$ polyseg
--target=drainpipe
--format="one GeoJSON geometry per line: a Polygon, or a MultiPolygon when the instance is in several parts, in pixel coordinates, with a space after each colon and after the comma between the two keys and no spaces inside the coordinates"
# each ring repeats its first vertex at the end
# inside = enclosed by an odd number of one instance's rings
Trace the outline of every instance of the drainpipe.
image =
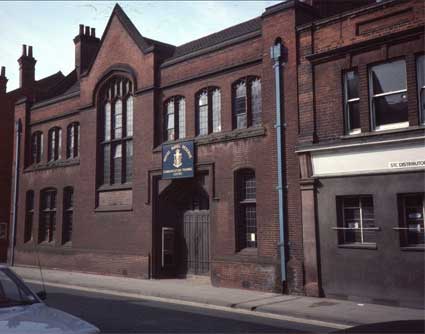
{"type": "Polygon", "coordinates": [[[18,200],[19,168],[19,157],[20,137],[22,129],[20,120],[17,120],[15,124],[16,137],[15,144],[16,142],[15,149],[15,168],[14,175],[15,173],[14,182],[13,200],[12,207],[13,211],[12,218],[12,227],[10,245],[10,266],[14,265],[15,240],[16,227],[17,223],[17,204],[18,200]]]}
{"type": "Polygon", "coordinates": [[[277,150],[277,163],[278,183],[277,187],[278,195],[279,221],[279,231],[280,237],[279,244],[280,254],[281,276],[282,283],[286,282],[286,270],[285,247],[284,212],[283,183],[283,164],[282,149],[283,145],[281,131],[282,133],[281,110],[281,69],[282,44],[279,42],[270,48],[271,59],[274,60],[275,84],[276,108],[276,122],[275,126],[276,130],[277,150]]]}

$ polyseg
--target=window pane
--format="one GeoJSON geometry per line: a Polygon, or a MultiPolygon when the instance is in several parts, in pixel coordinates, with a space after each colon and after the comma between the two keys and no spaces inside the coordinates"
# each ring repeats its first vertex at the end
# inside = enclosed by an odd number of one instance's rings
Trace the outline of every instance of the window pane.
{"type": "Polygon", "coordinates": [[[133,152],[133,142],[130,140],[126,142],[126,182],[130,182],[132,179],[132,172],[133,152]]]}
{"type": "Polygon", "coordinates": [[[109,184],[110,182],[110,157],[111,155],[110,146],[109,144],[105,144],[103,148],[103,184],[109,184]]]}
{"type": "Polygon", "coordinates": [[[113,183],[121,183],[122,169],[122,145],[120,144],[116,144],[113,148],[113,166],[114,170],[113,179],[113,183]]]}
{"type": "Polygon", "coordinates": [[[70,158],[74,157],[74,142],[75,144],[74,137],[74,124],[73,124],[68,127],[67,144],[67,158],[70,158]]]}
{"type": "Polygon", "coordinates": [[[165,122],[166,126],[167,140],[173,140],[175,139],[174,132],[175,123],[174,116],[174,100],[170,100],[167,105],[166,117],[165,122]]]}
{"type": "Polygon", "coordinates": [[[244,216],[246,231],[246,247],[253,248],[255,248],[257,245],[256,237],[257,233],[256,224],[256,206],[254,205],[246,205],[244,209],[244,216]]]}
{"type": "Polygon", "coordinates": [[[242,193],[242,200],[255,199],[256,197],[256,182],[255,175],[252,173],[247,174],[243,175],[242,188],[243,186],[242,193]]]}
{"type": "Polygon", "coordinates": [[[359,101],[353,101],[355,102],[351,102],[347,103],[349,122],[349,131],[351,131],[355,129],[360,129],[360,116],[359,105],[359,101]]]}
{"type": "Polygon", "coordinates": [[[408,110],[407,97],[406,93],[399,93],[385,96],[377,97],[373,99],[374,105],[375,116],[376,122],[376,126],[379,126],[393,123],[406,122],[408,121],[408,110]]]}
{"type": "Polygon", "coordinates": [[[212,116],[213,128],[213,132],[220,132],[221,130],[221,93],[219,89],[215,89],[212,94],[212,112],[213,112],[212,116]]]}
{"type": "Polygon", "coordinates": [[[406,68],[404,60],[401,60],[392,62],[378,65],[371,67],[371,72],[373,88],[373,94],[377,94],[406,89],[407,86],[406,81],[406,68]]]}
{"type": "Polygon", "coordinates": [[[126,135],[129,136],[133,136],[133,98],[131,95],[127,100],[126,108],[127,106],[126,115],[126,131],[127,131],[126,135]]]}
{"type": "Polygon", "coordinates": [[[245,128],[247,127],[246,102],[246,85],[245,81],[242,81],[237,84],[235,93],[234,108],[233,113],[234,111],[234,126],[237,128],[245,128]]]}
{"type": "Polygon", "coordinates": [[[114,138],[121,138],[122,134],[122,104],[121,100],[117,100],[115,104],[114,121],[114,138]]]}
{"type": "Polygon", "coordinates": [[[105,104],[104,123],[104,140],[106,141],[111,139],[111,106],[109,102],[105,104]]]}
{"type": "Polygon", "coordinates": [[[179,138],[185,138],[186,133],[185,132],[185,124],[186,120],[185,115],[186,115],[185,110],[185,99],[183,98],[181,98],[178,103],[179,103],[178,108],[179,106],[178,114],[179,120],[178,118],[179,130],[179,138]]]}
{"type": "Polygon", "coordinates": [[[406,225],[402,226],[408,229],[406,233],[405,232],[407,242],[407,246],[425,245],[424,216],[424,198],[423,194],[418,194],[414,195],[405,196],[404,201],[404,217],[406,225]]]}
{"type": "Polygon", "coordinates": [[[358,76],[357,72],[353,71],[351,71],[346,73],[345,77],[346,91],[347,97],[346,95],[347,100],[360,97],[359,96],[358,85],[358,76]]]}
{"type": "Polygon", "coordinates": [[[251,102],[252,120],[252,124],[253,126],[262,124],[261,123],[261,83],[260,79],[256,79],[252,82],[251,91],[251,102]]]}
{"type": "Polygon", "coordinates": [[[417,80],[419,96],[419,105],[421,118],[420,121],[425,124],[425,70],[425,55],[423,55],[417,58],[417,80]]]}
{"type": "Polygon", "coordinates": [[[208,133],[208,106],[206,105],[199,107],[199,116],[198,114],[199,120],[199,125],[198,134],[201,135],[207,135],[208,133]]]}
{"type": "Polygon", "coordinates": [[[56,154],[55,158],[57,159],[61,159],[62,147],[62,138],[61,129],[57,129],[56,136],[57,134],[57,144],[58,142],[56,154]]]}

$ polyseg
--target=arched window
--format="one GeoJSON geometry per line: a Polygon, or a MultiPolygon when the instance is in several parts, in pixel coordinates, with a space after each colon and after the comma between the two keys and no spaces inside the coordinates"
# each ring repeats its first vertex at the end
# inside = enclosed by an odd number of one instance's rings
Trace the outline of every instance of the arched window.
{"type": "Polygon", "coordinates": [[[43,134],[41,131],[37,131],[32,134],[31,139],[31,163],[33,164],[40,163],[43,157],[43,134]]]}
{"type": "Polygon", "coordinates": [[[26,215],[25,219],[24,238],[24,242],[28,242],[32,239],[33,235],[34,207],[34,191],[30,190],[26,192],[26,215]]]}
{"type": "Polygon", "coordinates": [[[236,201],[235,205],[236,209],[236,229],[237,249],[241,250],[245,248],[257,248],[257,232],[256,209],[256,183],[255,172],[250,169],[244,169],[238,171],[236,174],[236,201]]]}
{"type": "Polygon", "coordinates": [[[261,89],[261,79],[257,77],[248,77],[238,80],[233,86],[233,128],[237,129],[261,125],[261,112],[262,108],[261,89]]]}
{"type": "Polygon", "coordinates": [[[46,242],[50,243],[55,241],[56,221],[56,189],[50,188],[42,191],[41,194],[40,212],[39,227],[39,243],[46,242]]]}
{"type": "Polygon", "coordinates": [[[75,158],[79,156],[80,138],[80,126],[78,122],[75,122],[70,124],[67,128],[67,158],[75,158]]]}
{"type": "Polygon", "coordinates": [[[209,87],[201,90],[196,96],[196,103],[197,107],[196,114],[196,135],[206,135],[212,132],[221,132],[221,92],[219,88],[213,87],[209,87]]]}
{"type": "Polygon", "coordinates": [[[164,107],[164,141],[174,140],[179,139],[185,138],[186,134],[185,125],[186,120],[185,115],[186,105],[184,97],[175,96],[169,99],[165,102],[164,107]]]}
{"type": "Polygon", "coordinates": [[[102,169],[101,183],[105,185],[111,185],[131,182],[132,178],[133,142],[133,86],[131,81],[127,77],[116,76],[107,81],[100,91],[99,100],[102,129],[102,134],[100,140],[100,150],[102,158],[101,171],[102,169]]]}
{"type": "Polygon", "coordinates": [[[53,127],[55,128],[50,129],[48,135],[48,161],[55,161],[61,159],[61,151],[62,137],[61,139],[62,133],[61,128],[57,127],[53,127]]]}
{"type": "Polygon", "coordinates": [[[72,241],[73,222],[74,210],[74,192],[73,187],[65,187],[63,194],[63,216],[62,239],[62,243],[64,244],[68,243],[72,241]]]}

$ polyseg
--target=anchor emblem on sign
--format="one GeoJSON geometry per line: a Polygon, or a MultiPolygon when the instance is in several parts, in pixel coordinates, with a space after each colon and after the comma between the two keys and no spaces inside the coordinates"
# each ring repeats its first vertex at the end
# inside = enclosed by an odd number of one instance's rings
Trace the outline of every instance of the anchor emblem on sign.
{"type": "Polygon", "coordinates": [[[175,154],[174,152],[174,157],[173,166],[176,168],[178,168],[182,166],[182,155],[180,149],[176,149],[175,154]]]}

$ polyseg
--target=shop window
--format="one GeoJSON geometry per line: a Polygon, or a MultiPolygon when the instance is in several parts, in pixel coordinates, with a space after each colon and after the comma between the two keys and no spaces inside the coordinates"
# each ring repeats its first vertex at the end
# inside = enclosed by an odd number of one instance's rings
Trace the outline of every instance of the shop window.
{"type": "Polygon", "coordinates": [[[61,159],[61,155],[62,139],[61,137],[62,133],[61,128],[57,127],[53,127],[55,128],[50,129],[48,135],[48,161],[55,161],[61,159]]]}
{"type": "Polygon", "coordinates": [[[237,171],[236,176],[236,188],[237,192],[236,197],[236,210],[237,218],[236,216],[237,226],[237,248],[239,251],[246,248],[257,248],[257,231],[256,208],[256,184],[255,171],[248,169],[237,171]]]}
{"type": "Polygon", "coordinates": [[[102,127],[103,133],[100,139],[101,153],[102,157],[101,164],[102,172],[101,183],[105,185],[115,185],[132,182],[133,144],[133,110],[134,106],[133,95],[133,87],[132,83],[129,79],[122,77],[114,77],[105,83],[101,91],[100,96],[102,127]]]}
{"type": "Polygon", "coordinates": [[[424,203],[424,193],[418,193],[416,194],[401,194],[398,196],[399,204],[400,222],[400,226],[395,228],[400,234],[401,247],[416,247],[425,248],[425,242],[424,217],[425,214],[424,203]]]}
{"type": "Polygon", "coordinates": [[[356,134],[361,132],[359,105],[360,100],[359,95],[359,82],[358,75],[357,71],[353,70],[345,73],[344,76],[344,105],[346,128],[346,134],[356,134]]]}
{"type": "Polygon", "coordinates": [[[43,157],[43,133],[40,131],[36,131],[38,132],[33,133],[31,137],[31,163],[34,164],[40,163],[43,157]]]}
{"type": "Polygon", "coordinates": [[[249,77],[238,80],[233,86],[233,128],[238,129],[261,125],[262,98],[261,97],[261,79],[257,77],[249,77]]]}
{"type": "Polygon", "coordinates": [[[39,223],[39,243],[51,243],[55,241],[56,221],[56,189],[46,189],[41,192],[40,218],[39,223]]]}
{"type": "Polygon", "coordinates": [[[184,97],[172,97],[165,102],[164,109],[165,110],[164,117],[164,141],[176,140],[185,138],[186,134],[185,128],[186,118],[186,105],[184,97]]]}
{"type": "Polygon", "coordinates": [[[62,237],[62,241],[64,244],[68,243],[72,241],[73,222],[74,212],[73,214],[74,202],[74,191],[72,187],[65,187],[63,195],[63,220],[62,237]]]}
{"type": "Polygon", "coordinates": [[[419,104],[420,122],[425,125],[425,55],[422,55],[417,58],[416,66],[417,64],[417,70],[418,100],[419,104]]]}
{"type": "Polygon", "coordinates": [[[74,122],[67,127],[67,158],[75,158],[79,156],[80,140],[80,127],[78,122],[74,122]]]}
{"type": "Polygon", "coordinates": [[[34,191],[30,190],[26,192],[26,215],[25,219],[24,236],[24,242],[27,242],[31,240],[33,236],[33,232],[34,210],[34,191]]]}
{"type": "Polygon", "coordinates": [[[338,219],[338,226],[334,229],[338,230],[338,240],[340,245],[354,244],[363,245],[376,245],[376,232],[378,229],[375,225],[373,201],[373,197],[368,195],[363,196],[351,196],[337,197],[338,219]]]}
{"type": "Polygon", "coordinates": [[[204,89],[197,94],[196,99],[197,103],[196,118],[196,134],[201,136],[206,135],[212,132],[221,132],[221,92],[219,88],[210,87],[204,89]]]}
{"type": "Polygon", "coordinates": [[[406,127],[409,127],[408,116],[407,90],[406,71],[406,65],[404,60],[397,60],[392,62],[376,65],[370,68],[369,75],[370,96],[373,126],[375,130],[382,130],[406,127]]]}

